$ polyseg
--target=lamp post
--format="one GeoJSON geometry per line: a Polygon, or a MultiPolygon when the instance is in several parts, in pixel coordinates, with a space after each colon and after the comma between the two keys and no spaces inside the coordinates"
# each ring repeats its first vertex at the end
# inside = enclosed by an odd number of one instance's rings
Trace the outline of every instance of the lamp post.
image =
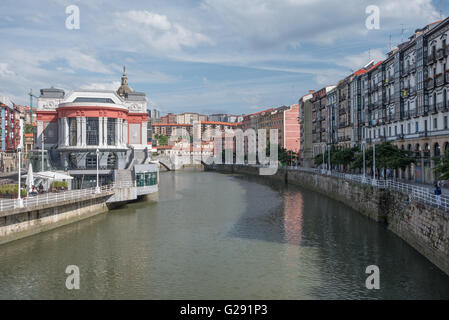
{"type": "Polygon", "coordinates": [[[18,150],[18,207],[23,207],[23,199],[21,199],[21,147],[19,146],[17,150],[18,150]]]}
{"type": "Polygon", "coordinates": [[[373,183],[376,179],[376,170],[375,155],[375,145],[373,142],[373,183]]]}
{"type": "Polygon", "coordinates": [[[297,148],[295,148],[295,168],[297,168],[298,162],[298,155],[297,148]]]}
{"type": "Polygon", "coordinates": [[[363,177],[365,180],[366,174],[366,169],[365,154],[365,142],[362,142],[362,146],[363,160],[363,177]]]}
{"type": "Polygon", "coordinates": [[[322,165],[322,171],[324,171],[325,161],[325,145],[322,145],[322,156],[323,160],[322,165]]]}
{"type": "Polygon", "coordinates": [[[331,151],[328,144],[327,148],[328,154],[328,174],[331,174],[331,160],[330,153],[331,151]]]}
{"type": "Polygon", "coordinates": [[[99,150],[97,147],[96,152],[96,156],[97,162],[96,160],[97,170],[96,187],[96,193],[100,193],[99,180],[99,150]]]}
{"type": "Polygon", "coordinates": [[[45,124],[43,124],[43,128],[41,136],[42,138],[42,156],[41,171],[44,172],[44,149],[45,151],[44,144],[44,136],[45,124]]]}

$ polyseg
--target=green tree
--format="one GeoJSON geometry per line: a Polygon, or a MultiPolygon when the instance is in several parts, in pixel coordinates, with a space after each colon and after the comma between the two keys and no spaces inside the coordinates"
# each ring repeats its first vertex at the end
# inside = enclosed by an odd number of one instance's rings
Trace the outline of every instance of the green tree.
{"type": "MultiPolygon", "coordinates": [[[[385,142],[380,144],[376,144],[375,150],[375,154],[376,168],[385,169],[383,170],[390,169],[394,170],[399,169],[405,169],[411,164],[415,162],[415,159],[412,152],[400,149],[396,146],[388,142],[385,142]]],[[[369,168],[373,166],[373,146],[367,148],[365,154],[365,160],[366,168],[369,168]]],[[[352,168],[363,168],[363,153],[359,151],[352,163],[352,168]]]]}
{"type": "Polygon", "coordinates": [[[160,135],[155,135],[156,140],[157,140],[159,145],[161,146],[165,146],[168,145],[169,138],[168,136],[160,135]]]}
{"type": "Polygon", "coordinates": [[[34,129],[32,125],[30,124],[26,124],[25,127],[25,133],[27,134],[34,133],[34,129]]]}
{"type": "Polygon", "coordinates": [[[434,170],[439,179],[445,180],[449,180],[449,151],[448,149],[440,160],[439,164],[436,166],[434,170]]]}
{"type": "MultiPolygon", "coordinates": [[[[278,144],[278,160],[281,165],[284,166],[288,163],[290,162],[290,158],[291,158],[290,154],[286,149],[282,147],[278,144]]],[[[268,157],[270,154],[270,143],[267,143],[266,150],[266,156],[268,157]]]]}

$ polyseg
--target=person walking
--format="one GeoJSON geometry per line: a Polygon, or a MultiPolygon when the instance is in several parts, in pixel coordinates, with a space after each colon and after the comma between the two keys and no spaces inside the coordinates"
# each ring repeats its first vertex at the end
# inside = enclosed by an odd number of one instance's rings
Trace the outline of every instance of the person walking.
{"type": "Polygon", "coordinates": [[[441,189],[437,182],[435,185],[434,195],[436,196],[436,200],[438,205],[441,206],[441,192],[442,194],[441,189]]]}

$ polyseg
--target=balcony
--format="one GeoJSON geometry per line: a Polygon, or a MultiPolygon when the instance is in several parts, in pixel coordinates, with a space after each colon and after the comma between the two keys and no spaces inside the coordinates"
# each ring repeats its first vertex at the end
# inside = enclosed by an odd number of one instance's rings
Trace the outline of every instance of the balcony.
{"type": "Polygon", "coordinates": [[[444,102],[438,102],[436,106],[438,112],[439,111],[445,111],[443,110],[447,109],[445,105],[444,106],[444,102]]]}
{"type": "Polygon", "coordinates": [[[397,137],[398,140],[404,140],[404,136],[405,138],[404,134],[398,134],[397,137]]]}
{"type": "Polygon", "coordinates": [[[409,67],[404,67],[401,74],[401,77],[404,77],[408,75],[410,70],[409,67]]]}
{"type": "Polygon", "coordinates": [[[409,89],[409,95],[412,95],[416,93],[416,86],[411,86],[409,89]]]}
{"type": "Polygon", "coordinates": [[[403,112],[403,118],[410,119],[411,115],[411,111],[406,110],[406,111],[403,112]]]}
{"type": "Polygon", "coordinates": [[[436,62],[436,56],[435,52],[432,52],[427,58],[427,64],[431,64],[436,62]]]}
{"type": "Polygon", "coordinates": [[[443,59],[445,55],[445,51],[444,48],[440,48],[442,49],[438,49],[436,55],[436,59],[438,60],[443,59]]]}
{"type": "Polygon", "coordinates": [[[427,137],[428,136],[428,132],[426,131],[422,131],[420,132],[419,133],[419,137],[427,137]]]}
{"type": "Polygon", "coordinates": [[[425,88],[428,90],[430,90],[434,88],[435,84],[434,80],[432,78],[428,78],[425,82],[425,88]]]}
{"type": "Polygon", "coordinates": [[[440,74],[435,75],[435,84],[436,86],[440,86],[444,84],[444,78],[442,73],[438,73],[440,74]]]}
{"type": "Polygon", "coordinates": [[[431,104],[433,105],[429,105],[429,112],[434,113],[434,114],[438,112],[437,107],[438,106],[431,104]]]}
{"type": "Polygon", "coordinates": [[[402,96],[403,98],[407,98],[409,95],[409,93],[408,88],[404,88],[402,91],[402,96]]]}
{"type": "Polygon", "coordinates": [[[347,114],[346,113],[346,109],[345,108],[341,108],[340,110],[339,108],[339,115],[347,114]]]}

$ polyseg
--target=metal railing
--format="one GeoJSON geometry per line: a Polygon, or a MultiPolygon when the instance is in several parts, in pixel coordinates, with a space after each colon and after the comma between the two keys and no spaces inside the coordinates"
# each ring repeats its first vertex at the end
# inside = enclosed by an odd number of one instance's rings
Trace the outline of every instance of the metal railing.
{"type": "MultiPolygon", "coordinates": [[[[409,201],[413,201],[441,209],[449,213],[449,197],[441,195],[439,197],[429,190],[429,188],[406,183],[396,181],[389,179],[374,179],[370,177],[357,174],[351,174],[339,172],[329,171],[325,169],[309,168],[294,166],[289,166],[285,169],[292,171],[300,171],[329,176],[332,176],[341,179],[358,183],[372,186],[379,189],[386,189],[398,191],[409,196],[409,201]]],[[[269,167],[266,165],[242,164],[242,165],[258,167],[269,167]]]]}
{"type": "Polygon", "coordinates": [[[85,196],[93,194],[100,194],[109,192],[117,189],[129,187],[136,187],[136,181],[120,181],[120,182],[99,187],[99,193],[96,187],[93,187],[84,189],[72,190],[55,193],[48,193],[22,198],[19,202],[19,199],[0,199],[0,216],[2,215],[1,212],[6,210],[10,210],[23,207],[31,207],[64,201],[69,200],[78,199],[85,196]]]}
{"type": "Polygon", "coordinates": [[[296,170],[337,177],[338,178],[363,184],[372,186],[381,189],[388,189],[398,191],[409,196],[409,199],[417,202],[439,208],[449,213],[449,197],[441,195],[439,197],[429,190],[429,188],[406,183],[396,181],[389,179],[374,179],[370,177],[361,175],[336,172],[331,172],[327,170],[311,168],[293,167],[288,167],[288,170],[296,170]]]}

